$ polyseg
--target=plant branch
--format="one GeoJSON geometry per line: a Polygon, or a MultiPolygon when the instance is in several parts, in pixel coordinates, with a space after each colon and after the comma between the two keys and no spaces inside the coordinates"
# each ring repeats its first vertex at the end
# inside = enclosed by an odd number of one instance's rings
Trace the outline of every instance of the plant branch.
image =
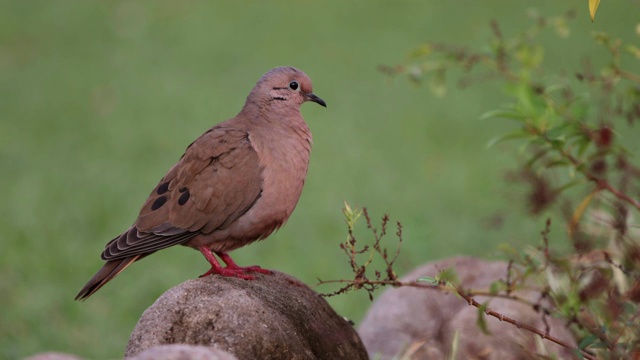
{"type": "Polygon", "coordinates": [[[463,299],[467,304],[476,308],[483,308],[484,313],[501,321],[509,323],[520,329],[521,328],[538,335],[543,339],[548,340],[568,349],[578,350],[586,359],[592,360],[596,360],[595,356],[584,350],[575,347],[554,336],[550,335],[548,329],[544,331],[525,323],[521,322],[484,306],[473,298],[476,296],[484,296],[498,298],[502,298],[520,302],[529,305],[534,306],[534,304],[524,299],[510,295],[491,294],[486,292],[463,291],[449,284],[443,284],[433,285],[425,283],[415,282],[407,282],[384,280],[370,280],[364,281],[342,279],[338,280],[320,281],[316,286],[330,283],[345,283],[352,284],[356,287],[362,287],[365,283],[371,285],[377,285],[404,286],[435,290],[446,292],[454,292],[463,299]]]}

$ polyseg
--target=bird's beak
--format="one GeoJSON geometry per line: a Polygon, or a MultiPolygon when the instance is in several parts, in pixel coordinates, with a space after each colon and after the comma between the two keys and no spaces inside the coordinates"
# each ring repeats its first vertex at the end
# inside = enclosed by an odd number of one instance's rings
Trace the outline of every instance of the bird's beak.
{"type": "Polygon", "coordinates": [[[314,102],[324,107],[327,107],[326,102],[316,95],[312,93],[308,93],[310,94],[306,94],[306,100],[314,102]]]}

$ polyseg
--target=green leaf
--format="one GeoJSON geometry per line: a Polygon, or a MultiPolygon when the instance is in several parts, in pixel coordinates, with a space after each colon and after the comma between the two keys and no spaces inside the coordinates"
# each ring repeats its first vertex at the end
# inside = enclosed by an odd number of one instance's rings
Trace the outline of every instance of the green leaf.
{"type": "Polygon", "coordinates": [[[487,142],[486,147],[489,148],[503,141],[516,139],[529,137],[532,135],[527,132],[522,130],[516,130],[516,131],[498,136],[493,138],[487,142]]]}
{"type": "Polygon", "coordinates": [[[568,166],[572,164],[567,160],[565,159],[560,159],[558,160],[554,160],[549,162],[545,164],[545,168],[551,168],[555,167],[568,166]]]}
{"type": "Polygon", "coordinates": [[[354,209],[348,204],[346,200],[344,200],[344,206],[342,210],[345,217],[345,220],[350,230],[353,230],[355,224],[359,218],[362,214],[362,210],[356,207],[354,209]]]}
{"type": "Polygon", "coordinates": [[[586,348],[595,342],[598,338],[596,335],[592,334],[583,339],[580,343],[578,347],[581,349],[585,349],[586,348]]]}
{"type": "Polygon", "coordinates": [[[558,139],[560,140],[564,140],[567,130],[571,125],[572,124],[566,123],[552,128],[546,131],[546,136],[551,139],[554,140],[558,139]]]}
{"type": "Polygon", "coordinates": [[[517,108],[522,112],[530,117],[535,115],[535,108],[533,101],[533,95],[530,87],[528,83],[517,83],[515,90],[516,90],[515,94],[517,101],[517,108]]]}
{"type": "Polygon", "coordinates": [[[585,180],[581,178],[582,179],[577,179],[569,182],[560,187],[555,190],[556,193],[559,193],[572,187],[577,185],[582,184],[586,182],[585,180]]]}
{"type": "Polygon", "coordinates": [[[497,281],[492,282],[489,288],[489,291],[491,295],[497,295],[505,286],[504,282],[503,282],[499,280],[497,281]]]}
{"type": "Polygon", "coordinates": [[[590,106],[590,97],[582,95],[578,95],[567,105],[571,105],[571,113],[573,117],[579,120],[586,119],[592,109],[590,106]]]}
{"type": "Polygon", "coordinates": [[[532,168],[535,163],[539,160],[543,159],[547,154],[547,150],[541,150],[532,157],[525,165],[526,168],[532,168]]]}
{"type": "Polygon", "coordinates": [[[492,118],[504,118],[518,120],[525,120],[525,115],[518,111],[511,109],[497,109],[493,110],[483,113],[479,118],[480,120],[484,120],[492,118]]]}
{"type": "Polygon", "coordinates": [[[442,281],[449,282],[452,284],[451,285],[460,283],[459,282],[458,277],[456,272],[454,268],[447,268],[439,273],[438,278],[442,281]]]}
{"type": "Polygon", "coordinates": [[[604,349],[609,347],[609,345],[602,341],[598,341],[594,343],[589,346],[593,349],[604,349]]]}
{"type": "Polygon", "coordinates": [[[551,140],[551,144],[556,150],[560,150],[564,147],[565,141],[562,139],[551,140]]]}
{"type": "Polygon", "coordinates": [[[490,335],[490,332],[487,325],[485,316],[485,312],[487,308],[487,304],[483,304],[478,307],[478,315],[477,319],[476,324],[481,331],[485,334],[490,335]]]}
{"type": "Polygon", "coordinates": [[[581,138],[583,139],[578,140],[576,144],[578,147],[577,155],[579,158],[582,157],[588,148],[592,141],[589,138],[585,137],[581,138]]]}
{"type": "Polygon", "coordinates": [[[424,282],[434,286],[438,285],[439,281],[436,279],[432,277],[427,276],[423,276],[421,277],[420,277],[415,281],[420,282],[424,282]]]}

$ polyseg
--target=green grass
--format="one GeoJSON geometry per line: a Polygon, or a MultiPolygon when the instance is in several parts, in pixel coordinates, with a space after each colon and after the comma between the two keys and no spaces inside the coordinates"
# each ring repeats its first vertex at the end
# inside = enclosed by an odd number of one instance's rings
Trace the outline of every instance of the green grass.
{"type": "MultiPolygon", "coordinates": [[[[416,88],[403,79],[388,81],[375,66],[403,62],[410,49],[424,41],[481,44],[489,37],[488,22],[496,17],[506,34],[529,26],[524,14],[531,1],[454,2],[428,1],[387,2],[381,1],[212,2],[147,1],[143,2],[23,1],[0,2],[0,186],[5,194],[0,204],[2,241],[0,256],[0,358],[13,359],[44,351],[65,351],[92,358],[121,358],[129,335],[141,313],[165,290],[208,269],[200,254],[184,247],[165,250],[135,264],[84,304],[72,301],[75,294],[102,264],[98,256],[105,243],[131,224],[150,190],[191,141],[211,125],[236,115],[257,78],[273,66],[290,65],[304,69],[314,80],[314,91],[328,102],[328,109],[306,104],[302,111],[315,137],[311,166],[303,195],[289,223],[271,238],[233,253],[239,264],[255,264],[287,272],[312,285],[318,279],[350,278],[348,266],[337,245],[347,236],[341,210],[343,200],[369,208],[375,219],[386,213],[403,223],[405,245],[397,268],[403,272],[430,260],[462,254],[495,258],[497,245],[506,241],[517,247],[536,242],[544,219],[527,219],[518,191],[504,183],[503,174],[514,162],[514,147],[509,145],[486,149],[486,141],[512,126],[506,122],[477,120],[480,113],[498,106],[505,99],[492,84],[463,91],[454,89],[443,99],[434,99],[426,88],[416,88]],[[495,216],[505,219],[498,229],[488,225],[495,216]]],[[[564,41],[550,38],[545,60],[554,68],[574,68],[585,54],[603,58],[604,52],[589,40],[591,30],[604,30],[636,43],[637,2],[603,2],[594,24],[589,22],[586,1],[579,9],[572,36],[564,41]]],[[[366,294],[353,293],[329,299],[339,313],[358,321],[369,306],[366,294]]],[[[565,11],[555,1],[536,2],[545,15],[565,11]]],[[[328,292],[335,288],[324,286],[317,290],[328,292]]]]}

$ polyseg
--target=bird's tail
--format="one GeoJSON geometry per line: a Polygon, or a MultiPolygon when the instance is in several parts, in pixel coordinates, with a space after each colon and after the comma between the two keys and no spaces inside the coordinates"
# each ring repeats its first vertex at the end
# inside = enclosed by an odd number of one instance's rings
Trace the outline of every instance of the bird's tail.
{"type": "Polygon", "coordinates": [[[136,255],[134,256],[121,259],[108,261],[88,282],[76,296],[74,300],[84,300],[88,298],[135,261],[139,259],[142,255],[136,255]]]}

